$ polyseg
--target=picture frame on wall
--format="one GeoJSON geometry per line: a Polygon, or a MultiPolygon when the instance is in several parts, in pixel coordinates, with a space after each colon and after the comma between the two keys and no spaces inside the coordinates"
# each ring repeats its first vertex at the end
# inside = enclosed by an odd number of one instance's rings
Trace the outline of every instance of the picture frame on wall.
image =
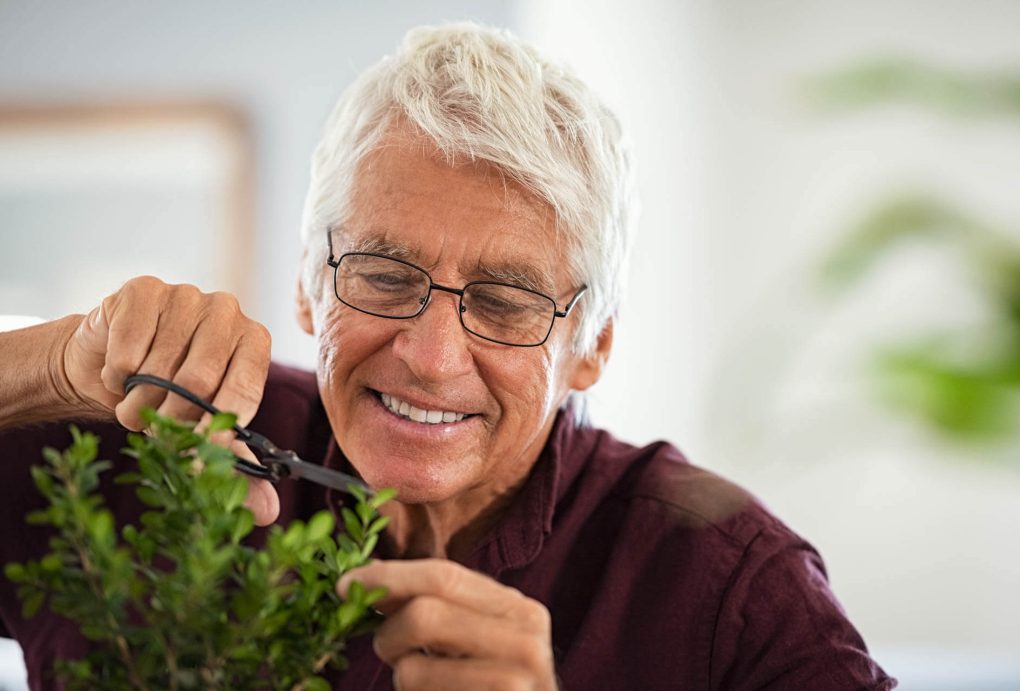
{"type": "Polygon", "coordinates": [[[99,104],[48,106],[0,107],[0,315],[30,315],[47,319],[88,311],[133,276],[152,274],[169,283],[191,283],[206,291],[230,291],[243,302],[251,292],[249,267],[253,241],[253,145],[250,127],[243,111],[228,104],[181,102],[121,105],[99,104]]]}

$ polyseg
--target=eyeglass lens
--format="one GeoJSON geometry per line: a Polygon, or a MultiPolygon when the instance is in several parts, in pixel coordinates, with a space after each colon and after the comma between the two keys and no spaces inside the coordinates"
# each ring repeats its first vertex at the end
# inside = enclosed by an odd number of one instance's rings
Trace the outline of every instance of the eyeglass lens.
{"type": "MultiPolygon", "coordinates": [[[[357,310],[378,316],[393,318],[410,318],[420,313],[428,303],[431,279],[424,270],[396,259],[373,255],[356,253],[344,255],[340,260],[335,273],[336,296],[344,303],[357,310]]],[[[495,282],[470,283],[464,288],[460,304],[460,315],[463,326],[469,331],[487,339],[514,345],[536,345],[544,341],[552,327],[556,307],[552,299],[523,288],[495,282]]]]}

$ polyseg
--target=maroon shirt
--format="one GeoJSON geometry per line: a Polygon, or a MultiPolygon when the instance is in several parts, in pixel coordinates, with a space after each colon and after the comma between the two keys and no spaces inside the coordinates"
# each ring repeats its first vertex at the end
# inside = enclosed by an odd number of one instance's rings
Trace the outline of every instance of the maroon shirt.
{"type": "MultiPolygon", "coordinates": [[[[497,527],[478,546],[466,564],[544,603],[550,609],[557,671],[563,689],[796,690],[888,690],[896,685],[874,662],[830,590],[820,556],[744,490],[690,463],[670,444],[658,443],[639,449],[616,440],[604,431],[577,426],[569,412],[561,414],[531,475],[497,527]]],[[[273,366],[262,405],[251,427],[306,459],[339,466],[347,465],[334,440],[311,373],[273,366]]],[[[46,548],[47,530],[24,523],[25,513],[43,504],[27,472],[44,445],[64,448],[71,442],[64,423],[0,433],[0,462],[4,470],[0,519],[8,532],[0,546],[0,563],[38,558],[46,548]]],[[[32,689],[54,688],[49,671],[55,658],[79,656],[87,645],[73,624],[45,611],[24,621],[12,585],[0,576],[0,616],[9,633],[23,645],[32,689]]],[[[392,690],[391,673],[372,651],[369,639],[358,639],[347,650],[351,668],[334,680],[335,689],[392,690]]],[[[281,482],[282,521],[305,517],[338,500],[307,482],[281,482]]],[[[142,510],[129,487],[107,485],[109,505],[121,518],[131,519],[142,510]]],[[[88,425],[101,436],[103,457],[117,458],[125,433],[114,425],[88,425]]]]}

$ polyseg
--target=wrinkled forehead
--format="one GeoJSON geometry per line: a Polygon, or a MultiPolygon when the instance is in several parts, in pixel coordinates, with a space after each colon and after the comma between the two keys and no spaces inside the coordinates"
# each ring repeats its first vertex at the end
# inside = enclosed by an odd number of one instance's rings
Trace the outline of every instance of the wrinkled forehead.
{"type": "Polygon", "coordinates": [[[517,241],[515,234],[502,234],[478,248],[471,247],[472,243],[462,243],[469,246],[455,252],[445,251],[452,245],[462,244],[454,241],[435,243],[432,238],[416,231],[414,227],[389,228],[373,225],[360,229],[354,224],[346,224],[331,231],[334,248],[340,252],[364,252],[397,258],[423,268],[434,276],[455,274],[465,282],[476,280],[492,280],[517,285],[551,296],[557,295],[562,289],[564,260],[557,256],[555,247],[529,248],[527,243],[517,241]]]}
{"type": "Polygon", "coordinates": [[[332,231],[336,250],[372,252],[403,259],[432,272],[458,273],[469,280],[489,278],[522,285],[549,294],[565,289],[566,246],[556,228],[556,216],[550,204],[528,190],[491,164],[453,160],[435,151],[433,147],[403,142],[381,147],[364,158],[356,172],[346,219],[332,231]]]}

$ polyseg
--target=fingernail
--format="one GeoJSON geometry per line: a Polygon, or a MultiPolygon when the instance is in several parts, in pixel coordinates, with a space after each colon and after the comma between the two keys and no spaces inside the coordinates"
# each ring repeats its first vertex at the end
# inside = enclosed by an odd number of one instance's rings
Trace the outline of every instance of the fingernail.
{"type": "Polygon", "coordinates": [[[347,591],[350,584],[352,578],[349,574],[345,574],[337,581],[336,590],[340,597],[346,597],[347,591]]]}

